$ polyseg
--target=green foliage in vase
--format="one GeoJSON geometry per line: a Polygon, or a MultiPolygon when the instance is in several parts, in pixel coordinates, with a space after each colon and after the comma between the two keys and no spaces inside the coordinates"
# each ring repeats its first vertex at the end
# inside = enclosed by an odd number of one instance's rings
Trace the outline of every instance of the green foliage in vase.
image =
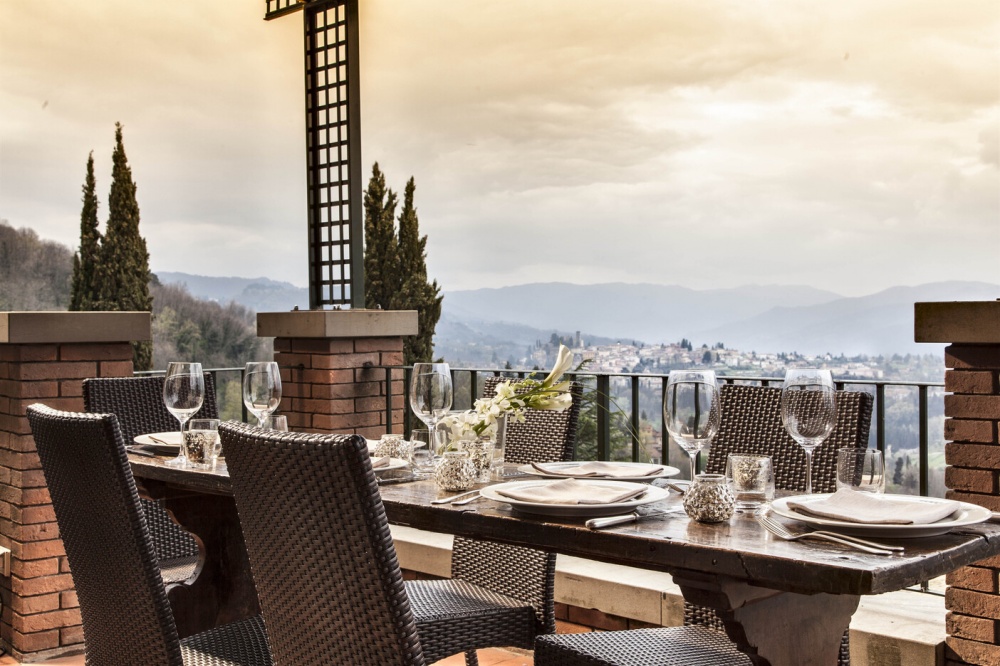
{"type": "Polygon", "coordinates": [[[441,312],[442,295],[437,281],[428,281],[426,265],[426,248],[427,236],[420,236],[418,216],[414,203],[415,182],[412,176],[405,186],[403,205],[398,218],[398,234],[393,220],[398,199],[397,195],[386,187],[385,177],[376,162],[364,199],[365,213],[365,307],[389,310],[416,310],[418,314],[418,334],[404,339],[404,363],[410,365],[416,362],[431,361],[433,357],[433,337],[441,312]]]}
{"type": "Polygon", "coordinates": [[[365,253],[364,260],[365,282],[365,304],[367,308],[379,308],[386,310],[391,308],[393,297],[398,291],[400,282],[399,261],[394,221],[397,196],[391,189],[387,189],[384,175],[376,162],[373,167],[373,173],[364,196],[365,220],[365,253]]]}
{"type": "Polygon", "coordinates": [[[94,170],[93,151],[88,156],[83,192],[80,228],[80,248],[73,258],[73,273],[72,290],[69,311],[85,311],[93,309],[93,304],[99,300],[99,294],[96,271],[100,261],[101,243],[102,239],[98,226],[98,203],[94,170]]]}

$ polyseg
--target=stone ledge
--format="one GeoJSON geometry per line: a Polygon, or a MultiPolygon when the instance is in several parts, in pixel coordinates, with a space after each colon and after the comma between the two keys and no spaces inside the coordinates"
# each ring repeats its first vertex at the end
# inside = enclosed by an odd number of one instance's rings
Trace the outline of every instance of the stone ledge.
{"type": "Polygon", "coordinates": [[[0,312],[0,344],[102,343],[114,342],[151,341],[151,312],[15,312],[0,312]]]}
{"type": "Polygon", "coordinates": [[[296,338],[357,338],[410,336],[418,333],[418,316],[415,310],[398,311],[360,310],[311,310],[257,314],[257,333],[259,337],[296,338]]]}
{"type": "MultiPolygon", "coordinates": [[[[909,666],[932,666],[942,662],[946,635],[944,597],[905,590],[876,596],[864,596],[851,622],[851,663],[855,666],[883,666],[887,664],[905,664],[909,666]]],[[[556,602],[583,608],[593,608],[607,614],[665,626],[677,626],[683,623],[683,601],[679,590],[669,574],[638,569],[560,555],[557,559],[555,595],[556,602]]],[[[451,535],[433,533],[400,526],[390,526],[401,568],[442,577],[450,577],[451,535]]]]}
{"type": "Polygon", "coordinates": [[[983,344],[1000,343],[1000,300],[996,301],[952,302],[931,302],[915,303],[915,341],[929,343],[983,344]]]}

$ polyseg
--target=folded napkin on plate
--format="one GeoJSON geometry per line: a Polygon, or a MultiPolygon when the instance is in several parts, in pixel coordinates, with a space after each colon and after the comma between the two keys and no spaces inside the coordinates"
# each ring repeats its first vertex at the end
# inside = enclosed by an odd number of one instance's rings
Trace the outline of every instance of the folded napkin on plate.
{"type": "Polygon", "coordinates": [[[543,474],[554,476],[579,477],[603,477],[608,478],[621,477],[632,478],[656,475],[663,469],[660,465],[621,464],[610,462],[603,462],[597,461],[567,467],[562,464],[550,465],[535,463],[531,463],[532,467],[543,474]]]}
{"type": "Polygon", "coordinates": [[[575,505],[582,504],[608,504],[628,501],[647,492],[647,487],[642,486],[625,488],[605,486],[589,482],[569,479],[546,484],[540,484],[517,488],[508,488],[496,487],[496,493],[512,499],[534,503],[575,505]]]}
{"type": "Polygon", "coordinates": [[[870,524],[909,525],[921,525],[934,523],[950,516],[961,507],[956,501],[936,502],[928,502],[915,498],[908,500],[898,496],[889,499],[881,495],[857,491],[845,488],[822,500],[806,501],[789,501],[788,506],[798,512],[819,517],[849,522],[870,524]]]}
{"type": "Polygon", "coordinates": [[[372,460],[372,468],[375,469],[388,466],[390,462],[390,456],[385,456],[372,460]]]}

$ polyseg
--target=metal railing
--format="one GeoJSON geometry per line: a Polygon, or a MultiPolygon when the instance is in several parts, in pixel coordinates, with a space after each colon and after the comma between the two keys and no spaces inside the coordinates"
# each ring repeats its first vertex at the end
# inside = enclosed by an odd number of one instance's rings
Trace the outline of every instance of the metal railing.
{"type": "MultiPolygon", "coordinates": [[[[630,460],[638,461],[642,453],[640,396],[643,382],[659,385],[661,400],[669,374],[608,373],[580,371],[566,374],[585,384],[586,402],[592,404],[596,412],[596,460],[610,460],[613,453],[620,455],[620,451],[612,449],[612,421],[624,424],[631,445],[630,460]],[[628,404],[626,408],[621,408],[620,401],[628,404]]],[[[838,390],[851,389],[873,394],[874,405],[870,445],[885,453],[888,447],[886,421],[887,389],[916,391],[917,458],[918,476],[917,491],[922,495],[930,494],[930,400],[932,396],[943,406],[943,383],[896,380],[844,379],[835,382],[838,390]]],[[[531,375],[544,376],[545,372],[481,368],[451,368],[455,388],[455,409],[471,408],[473,401],[482,393],[481,378],[488,376],[502,376],[520,379],[531,375]]],[[[767,386],[782,383],[783,377],[719,375],[719,381],[728,384],[736,383],[767,386]]],[[[403,372],[404,396],[408,396],[412,366],[379,366],[385,373],[385,382],[391,382],[393,372],[403,372]]],[[[387,391],[386,410],[387,431],[393,431],[393,411],[399,407],[391,393],[387,391]]],[[[661,419],[660,439],[664,464],[670,464],[669,436],[661,419]]],[[[409,432],[416,419],[404,398],[403,432],[409,432]]]]}

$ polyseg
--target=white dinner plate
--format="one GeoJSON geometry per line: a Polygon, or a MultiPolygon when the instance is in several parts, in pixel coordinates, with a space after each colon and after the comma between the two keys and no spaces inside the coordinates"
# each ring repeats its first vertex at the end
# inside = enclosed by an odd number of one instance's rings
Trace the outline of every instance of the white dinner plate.
{"type": "MultiPolygon", "coordinates": [[[[529,465],[518,466],[518,472],[547,479],[566,478],[574,478],[584,480],[606,480],[640,482],[648,482],[656,479],[677,476],[681,471],[673,466],[659,465],[660,471],[655,474],[647,475],[605,477],[583,476],[572,476],[573,469],[587,463],[587,461],[571,461],[573,462],[545,463],[546,467],[557,470],[562,473],[557,475],[547,474],[529,465]]],[[[638,468],[649,467],[645,463],[615,462],[616,465],[629,466],[634,466],[638,468]]]]}
{"type": "MultiPolygon", "coordinates": [[[[819,517],[801,513],[787,506],[790,501],[804,503],[829,498],[832,494],[814,494],[782,498],[772,501],[771,508],[776,514],[799,521],[811,526],[858,536],[879,536],[887,538],[909,538],[931,536],[943,534],[954,528],[984,522],[992,516],[989,510],[974,504],[959,502],[960,508],[951,516],[932,524],[908,525],[865,524],[819,517]]],[[[931,504],[949,501],[941,498],[886,494],[882,496],[888,501],[907,502],[919,501],[931,504]]]]}
{"type": "Polygon", "coordinates": [[[172,431],[170,432],[154,433],[139,435],[134,437],[134,444],[144,447],[158,455],[168,455],[175,456],[179,454],[181,439],[180,431],[172,431]],[[155,438],[162,441],[154,441],[153,438],[155,438]]]}
{"type": "Polygon", "coordinates": [[[408,462],[402,459],[396,458],[390,458],[388,464],[382,467],[374,468],[374,473],[379,473],[387,471],[394,470],[409,466],[408,462]]]}
{"type": "MultiPolygon", "coordinates": [[[[538,515],[564,517],[583,518],[618,515],[629,513],[637,507],[665,499],[669,494],[667,490],[653,486],[641,484],[646,492],[637,498],[623,502],[606,504],[552,504],[528,502],[507,497],[500,494],[497,489],[521,489],[554,483],[549,480],[530,480],[499,484],[482,488],[479,493],[485,498],[509,504],[517,511],[538,515]]],[[[614,480],[585,479],[583,483],[598,484],[602,487],[611,487],[622,490],[633,488],[638,484],[614,480]]]]}

